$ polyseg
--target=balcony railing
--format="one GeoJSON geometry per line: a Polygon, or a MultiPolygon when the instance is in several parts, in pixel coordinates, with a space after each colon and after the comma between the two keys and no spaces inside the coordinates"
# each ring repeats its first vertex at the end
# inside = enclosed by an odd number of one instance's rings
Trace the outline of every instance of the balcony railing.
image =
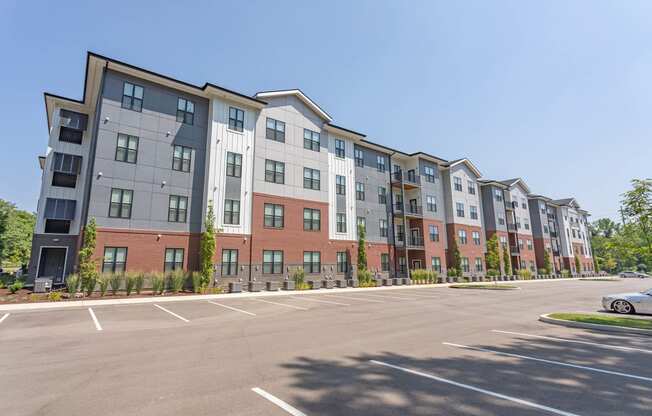
{"type": "Polygon", "coordinates": [[[394,205],[394,211],[399,212],[397,213],[402,213],[403,211],[403,203],[401,202],[396,202],[394,205]]]}
{"type": "Polygon", "coordinates": [[[392,182],[398,183],[402,183],[407,185],[420,186],[420,176],[416,174],[409,173],[405,176],[402,171],[392,173],[392,182]]]}
{"type": "Polygon", "coordinates": [[[410,238],[408,242],[408,246],[411,247],[416,248],[423,247],[424,245],[424,241],[423,237],[419,236],[410,236],[410,238]]]}
{"type": "Polygon", "coordinates": [[[396,236],[397,242],[402,243],[405,241],[405,234],[403,233],[397,233],[396,236]]]}
{"type": "Polygon", "coordinates": [[[516,224],[512,224],[508,223],[507,226],[507,230],[511,232],[515,232],[517,231],[517,227],[516,224]]]}
{"type": "Polygon", "coordinates": [[[520,250],[518,246],[510,246],[510,252],[512,256],[519,256],[520,254],[520,250]]]}
{"type": "Polygon", "coordinates": [[[422,216],[423,215],[423,211],[422,206],[413,205],[409,205],[407,206],[406,207],[406,213],[410,215],[422,216]]]}
{"type": "Polygon", "coordinates": [[[555,231],[551,231],[549,232],[551,237],[555,238],[558,237],[558,233],[555,231]]]}

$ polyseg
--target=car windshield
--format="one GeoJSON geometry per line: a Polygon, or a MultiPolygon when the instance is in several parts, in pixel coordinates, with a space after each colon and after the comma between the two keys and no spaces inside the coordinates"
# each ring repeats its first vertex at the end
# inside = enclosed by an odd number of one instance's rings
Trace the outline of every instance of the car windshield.
{"type": "Polygon", "coordinates": [[[648,290],[641,293],[646,294],[652,296],[652,288],[648,290]]]}

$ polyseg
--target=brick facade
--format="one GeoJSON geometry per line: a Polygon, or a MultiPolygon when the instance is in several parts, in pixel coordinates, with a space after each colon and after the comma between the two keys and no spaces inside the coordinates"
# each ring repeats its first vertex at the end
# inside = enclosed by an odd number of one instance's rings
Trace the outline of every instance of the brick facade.
{"type": "Polygon", "coordinates": [[[450,249],[453,239],[457,239],[457,244],[462,258],[469,258],[469,272],[466,274],[484,274],[486,271],[484,255],[485,257],[485,238],[481,227],[467,225],[454,223],[446,225],[449,250],[447,252],[447,262],[448,268],[454,267],[453,265],[452,254],[450,249]],[[461,244],[459,240],[459,230],[465,230],[467,235],[467,244],[461,244]],[[483,272],[477,272],[475,268],[475,258],[480,258],[482,262],[483,272]],[[472,234],[474,231],[480,233],[481,244],[479,245],[474,244],[472,234]]]}

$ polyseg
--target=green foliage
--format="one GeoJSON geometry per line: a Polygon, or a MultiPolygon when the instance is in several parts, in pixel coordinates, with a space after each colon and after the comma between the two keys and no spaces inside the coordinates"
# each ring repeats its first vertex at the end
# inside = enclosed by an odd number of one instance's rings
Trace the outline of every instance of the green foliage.
{"type": "Polygon", "coordinates": [[[128,273],[125,277],[125,287],[126,295],[129,296],[133,291],[136,286],[137,278],[138,274],[134,273],[128,273]]]}
{"type": "Polygon", "coordinates": [[[192,272],[191,275],[191,279],[193,291],[196,293],[201,293],[204,289],[202,284],[203,280],[203,276],[202,273],[198,272],[192,272]]]}
{"type": "Polygon", "coordinates": [[[498,237],[495,233],[487,242],[486,265],[487,269],[500,270],[500,253],[499,246],[498,237]]]}
{"type": "Polygon", "coordinates": [[[17,209],[14,204],[0,199],[0,266],[7,266],[18,267],[28,263],[30,256],[33,230],[36,220],[35,214],[25,211],[17,209]]]}
{"type": "Polygon", "coordinates": [[[23,288],[23,282],[19,280],[16,280],[15,282],[10,285],[9,286],[8,288],[11,294],[15,294],[18,291],[23,288]]]}
{"type": "Polygon", "coordinates": [[[83,278],[82,281],[82,290],[86,292],[86,295],[90,297],[94,291],[97,283],[98,278],[98,274],[96,273],[92,275],[84,282],[83,278]]]}
{"type": "Polygon", "coordinates": [[[150,277],[152,288],[153,295],[162,294],[164,293],[165,287],[165,278],[163,274],[161,273],[151,273],[150,277]]]}
{"type": "MultiPolygon", "coordinates": [[[[200,268],[201,280],[199,286],[200,290],[207,287],[210,283],[213,273],[213,260],[216,248],[215,223],[215,217],[212,203],[209,203],[205,223],[205,231],[201,233],[200,248],[200,268]]],[[[193,284],[195,292],[198,292],[198,288],[194,284],[194,279],[193,284]]]]}
{"type": "Polygon", "coordinates": [[[500,274],[499,270],[495,269],[488,269],[487,272],[487,276],[492,277],[498,276],[500,274]]]}
{"type": "Polygon", "coordinates": [[[357,266],[358,270],[366,270],[367,268],[366,242],[365,238],[366,236],[365,229],[360,225],[358,228],[358,261],[357,266]]]}
{"type": "Polygon", "coordinates": [[[517,271],[519,277],[524,280],[531,280],[532,278],[532,273],[530,270],[526,269],[521,269],[517,271]]]}
{"type": "Polygon", "coordinates": [[[543,274],[550,274],[552,269],[552,264],[551,262],[549,250],[545,249],[544,252],[543,260],[544,266],[542,270],[539,271],[543,274]]]}
{"type": "MultiPolygon", "coordinates": [[[[83,245],[79,252],[79,274],[81,278],[81,285],[83,289],[88,289],[92,282],[96,281],[98,274],[98,268],[97,261],[93,257],[96,246],[96,223],[94,218],[92,217],[84,229],[83,236],[83,245]]],[[[90,290],[91,292],[94,288],[94,282],[90,290]]]]}
{"type": "Polygon", "coordinates": [[[562,277],[567,278],[571,276],[570,271],[567,269],[563,269],[561,272],[562,277]]]}
{"type": "Polygon", "coordinates": [[[457,277],[459,276],[458,271],[458,269],[454,267],[449,267],[447,271],[447,276],[452,277],[457,277]]]}
{"type": "Polygon", "coordinates": [[[140,272],[138,272],[135,276],[135,289],[136,293],[140,295],[144,286],[145,278],[145,277],[144,273],[140,272]]]}
{"type": "Polygon", "coordinates": [[[575,254],[574,259],[575,272],[579,274],[581,271],[581,266],[579,257],[576,255],[575,254]]]}
{"type": "Polygon", "coordinates": [[[511,276],[513,272],[512,267],[511,261],[511,257],[508,246],[504,246],[502,252],[502,258],[503,270],[506,276],[511,276]]]}
{"type": "Polygon", "coordinates": [[[371,271],[367,270],[368,269],[364,269],[362,270],[358,270],[357,276],[358,280],[360,286],[365,287],[373,285],[371,284],[375,285],[371,271]]]}
{"type": "Polygon", "coordinates": [[[293,275],[293,279],[295,283],[295,287],[298,288],[302,285],[304,284],[305,277],[305,273],[303,269],[304,268],[299,268],[294,271],[293,275]]]}
{"type": "Polygon", "coordinates": [[[56,302],[61,300],[62,296],[61,297],[61,292],[55,291],[48,293],[47,300],[49,301],[56,302]]]}
{"type": "Polygon", "coordinates": [[[411,271],[411,276],[413,280],[426,282],[427,283],[435,283],[438,277],[438,273],[435,271],[424,269],[416,269],[411,271]]]}
{"type": "Polygon", "coordinates": [[[99,287],[100,296],[105,296],[107,292],[109,284],[110,278],[110,274],[101,274],[98,278],[97,282],[99,287]]]}
{"type": "Polygon", "coordinates": [[[450,274],[450,269],[454,269],[456,273],[462,270],[461,260],[461,256],[457,242],[457,238],[453,238],[451,241],[451,247],[449,247],[452,262],[448,275],[451,276],[456,276],[450,274]]]}
{"type": "Polygon", "coordinates": [[[123,274],[115,273],[110,275],[109,280],[109,284],[112,295],[116,295],[120,288],[124,278],[123,274]]]}
{"type": "Polygon", "coordinates": [[[70,298],[74,298],[74,297],[78,290],[81,282],[81,277],[77,274],[71,274],[69,275],[68,275],[65,282],[66,284],[67,291],[70,296],[70,298]]]}
{"type": "Polygon", "coordinates": [[[175,270],[168,276],[169,282],[169,287],[173,293],[178,293],[182,291],[187,278],[186,273],[182,270],[175,270]]]}

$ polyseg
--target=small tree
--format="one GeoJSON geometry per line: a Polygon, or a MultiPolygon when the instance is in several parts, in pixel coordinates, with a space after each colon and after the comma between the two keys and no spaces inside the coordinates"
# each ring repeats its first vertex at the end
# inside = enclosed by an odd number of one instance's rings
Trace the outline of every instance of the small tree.
{"type": "Polygon", "coordinates": [[[488,270],[500,270],[500,258],[498,238],[495,233],[487,242],[486,265],[488,270]]]}
{"type": "Polygon", "coordinates": [[[580,266],[580,260],[578,256],[576,254],[574,257],[575,272],[578,273],[580,273],[581,269],[580,271],[581,264],[580,266]]]}
{"type": "Polygon", "coordinates": [[[365,234],[365,230],[363,226],[359,224],[358,229],[358,261],[357,266],[358,270],[367,270],[367,262],[365,234]]]}
{"type": "Polygon", "coordinates": [[[512,275],[512,270],[511,257],[509,252],[509,248],[505,245],[503,248],[503,270],[505,274],[505,275],[510,276],[512,275]]]}
{"type": "Polygon", "coordinates": [[[205,231],[202,233],[200,243],[200,273],[201,275],[200,284],[203,289],[210,284],[213,272],[213,260],[216,249],[215,224],[215,217],[212,203],[209,203],[205,223],[205,231]]]}
{"type": "MultiPolygon", "coordinates": [[[[450,253],[451,263],[449,269],[455,269],[456,273],[461,273],[462,268],[461,263],[461,256],[457,242],[457,241],[454,237],[451,241],[450,253]]],[[[450,271],[449,274],[450,276],[450,271]]]]}
{"type": "Polygon", "coordinates": [[[96,222],[94,218],[91,218],[84,230],[83,244],[81,249],[79,252],[79,275],[81,279],[81,288],[86,290],[89,294],[93,291],[99,275],[97,261],[93,257],[96,247],[96,222]]]}
{"type": "Polygon", "coordinates": [[[552,271],[552,265],[549,252],[548,250],[544,250],[543,260],[544,266],[544,274],[550,274],[552,271]]]}

